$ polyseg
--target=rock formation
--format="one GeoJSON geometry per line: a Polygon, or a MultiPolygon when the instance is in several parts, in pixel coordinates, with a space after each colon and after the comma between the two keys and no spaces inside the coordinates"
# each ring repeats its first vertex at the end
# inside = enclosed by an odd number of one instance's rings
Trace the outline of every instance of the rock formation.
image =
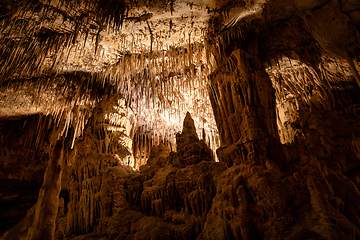
{"type": "Polygon", "coordinates": [[[39,197],[35,209],[35,214],[32,226],[28,229],[28,239],[54,239],[54,236],[59,205],[59,197],[61,189],[61,182],[62,174],[64,166],[64,141],[59,140],[54,147],[48,165],[44,175],[44,181],[39,193],[39,197]]]}
{"type": "Polygon", "coordinates": [[[360,239],[360,124],[359,113],[360,95],[360,2],[353,0],[292,0],[287,2],[274,0],[204,0],[200,1],[178,0],[165,1],[87,0],[3,0],[0,4],[0,238],[7,240],[28,239],[212,239],[360,239]]]}

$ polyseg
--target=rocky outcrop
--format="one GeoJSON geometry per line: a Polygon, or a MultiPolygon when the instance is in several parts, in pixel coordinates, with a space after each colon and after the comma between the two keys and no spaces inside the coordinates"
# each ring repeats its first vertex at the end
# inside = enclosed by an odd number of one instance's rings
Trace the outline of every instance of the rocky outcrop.
{"type": "Polygon", "coordinates": [[[199,140],[194,123],[194,121],[191,117],[189,112],[187,112],[183,124],[183,128],[181,133],[177,134],[176,138],[177,154],[180,158],[174,158],[174,162],[175,161],[182,166],[184,166],[198,163],[201,161],[214,161],[213,153],[212,152],[203,140],[199,140]]]}
{"type": "MultiPolygon", "coordinates": [[[[225,165],[229,167],[254,161],[254,164],[262,164],[267,157],[271,159],[281,166],[286,164],[287,159],[280,143],[276,124],[275,101],[275,95],[269,78],[264,68],[259,60],[253,53],[249,53],[239,49],[233,52],[223,65],[220,66],[218,71],[214,72],[211,77],[211,89],[210,94],[214,111],[219,129],[222,147],[217,150],[218,157],[225,165]]],[[[257,47],[249,50],[253,52],[257,52],[257,47]]]]}
{"type": "Polygon", "coordinates": [[[180,149],[176,152],[170,152],[168,145],[160,145],[153,148],[147,164],[141,167],[140,173],[134,173],[110,160],[112,156],[103,154],[93,155],[87,155],[78,162],[77,170],[72,174],[74,178],[70,190],[70,201],[68,205],[68,212],[63,218],[67,223],[69,228],[64,232],[65,236],[87,234],[83,235],[84,239],[92,237],[104,237],[110,239],[146,239],[150,236],[154,239],[193,239],[199,235],[216,192],[216,179],[225,170],[225,166],[215,162],[211,150],[203,141],[198,139],[191,116],[188,114],[184,121],[184,129],[178,136],[179,141],[177,145],[180,149]]]}
{"type": "MultiPolygon", "coordinates": [[[[258,50],[266,40],[258,33],[264,30],[260,27],[255,31],[246,24],[255,20],[249,18],[238,24],[239,34],[226,29],[222,31],[217,43],[221,54],[215,48],[213,54],[217,61],[217,68],[211,75],[210,95],[220,135],[222,146],[217,151],[219,160],[229,167],[218,179],[216,187],[217,191],[199,239],[306,239],[310,238],[325,239],[358,239],[360,234],[356,216],[358,211],[352,202],[359,200],[357,181],[346,172],[345,168],[352,172],[357,172],[357,149],[358,141],[351,132],[347,130],[347,125],[357,133],[356,124],[358,117],[355,109],[358,103],[357,97],[349,97],[348,91],[358,92],[358,88],[351,83],[339,83],[335,76],[343,76],[345,80],[348,75],[340,72],[330,64],[326,65],[315,63],[315,59],[303,54],[299,57],[307,66],[299,66],[298,60],[288,63],[279,63],[278,73],[271,67],[265,70],[265,63],[269,57],[258,50]],[[339,188],[340,182],[349,188],[344,191],[339,188]],[[278,113],[278,122],[275,116],[276,106],[278,113]],[[279,139],[288,144],[282,146],[279,139]],[[231,44],[233,39],[238,45],[231,44]],[[347,195],[348,191],[355,194],[347,195]],[[300,80],[307,84],[300,84],[300,80]],[[280,128],[278,132],[277,121],[280,128]],[[272,78],[270,82],[269,73],[272,78]]],[[[332,1],[330,5],[310,13],[320,18],[326,9],[334,7],[332,1]]],[[[336,36],[352,45],[357,43],[353,38],[345,39],[334,32],[329,32],[327,36],[336,36]]],[[[323,20],[317,31],[341,20],[339,15],[330,23],[323,20]]],[[[297,42],[288,37],[286,41],[301,48],[305,38],[299,38],[297,42]]],[[[297,50],[288,50],[284,43],[282,51],[292,57],[297,50]]],[[[328,42],[330,48],[334,42],[328,42]]],[[[278,38],[282,40],[281,33],[278,38]]]]}
{"type": "Polygon", "coordinates": [[[191,116],[187,114],[184,121],[184,127],[182,133],[178,135],[177,141],[178,152],[170,152],[167,145],[160,145],[153,148],[147,164],[142,167],[139,175],[130,175],[125,180],[126,185],[125,190],[130,209],[114,212],[114,216],[111,218],[112,226],[119,225],[123,225],[121,219],[126,219],[127,228],[111,233],[118,237],[125,236],[129,239],[148,239],[148,237],[155,239],[194,239],[200,233],[216,191],[215,187],[216,179],[226,169],[222,164],[214,162],[211,149],[202,141],[198,139],[191,116]]]}
{"type": "MultiPolygon", "coordinates": [[[[34,116],[38,121],[26,118],[14,121],[5,122],[4,126],[10,126],[9,130],[2,131],[4,141],[7,133],[13,130],[12,124],[16,127],[27,124],[34,124],[37,128],[29,130],[35,133],[27,135],[23,133],[26,129],[19,128],[11,141],[20,143],[4,148],[6,154],[1,164],[6,164],[5,160],[16,158],[12,155],[8,154],[15,151],[17,146],[25,150],[32,147],[34,152],[43,157],[42,149],[47,149],[48,144],[61,133],[67,135],[65,150],[59,147],[52,152],[49,170],[44,177],[44,188],[40,193],[37,205],[27,212],[27,216],[16,226],[5,234],[5,238],[13,239],[32,238],[60,239],[66,236],[77,235],[93,232],[95,226],[99,225],[99,220],[111,214],[113,205],[118,206],[122,204],[114,204],[113,195],[119,195],[118,190],[108,187],[120,183],[112,181],[134,171],[129,165],[133,164],[130,151],[131,143],[128,134],[132,124],[121,114],[124,110],[116,97],[101,101],[90,119],[86,119],[87,126],[81,137],[75,141],[76,136],[75,132],[80,130],[76,128],[75,119],[67,125],[67,131],[61,131],[65,121],[57,123],[50,117],[34,116]],[[28,138],[35,135],[36,142],[28,138]],[[29,141],[28,145],[20,142],[29,141]],[[61,189],[63,194],[59,194],[61,189]]],[[[26,170],[26,164],[20,162],[17,169],[26,170]]],[[[20,171],[19,178],[31,179],[32,176],[21,175],[20,171]]],[[[36,168],[28,173],[33,174],[36,168]]],[[[16,153],[20,156],[24,153],[16,153]]],[[[43,176],[35,176],[39,179],[43,176]]],[[[14,164],[10,162],[9,167],[14,164]]]]}
{"type": "MultiPolygon", "coordinates": [[[[278,162],[271,159],[271,155],[258,155],[251,153],[243,158],[248,161],[238,161],[227,167],[221,162],[215,162],[210,150],[195,134],[193,122],[189,114],[185,117],[183,132],[178,135],[178,152],[170,152],[168,145],[160,145],[153,148],[148,163],[140,168],[141,172],[134,172],[113,154],[107,153],[90,153],[97,142],[95,137],[97,133],[88,131],[83,139],[76,142],[71,169],[64,172],[69,177],[63,177],[63,192],[68,192],[68,197],[64,193],[60,195],[59,208],[56,223],[55,239],[92,239],[96,238],[113,239],[304,239],[312,238],[323,239],[356,239],[360,235],[358,217],[360,213],[357,203],[360,197],[358,171],[359,146],[357,136],[360,131],[357,125],[358,119],[332,112],[316,110],[305,118],[298,118],[292,126],[303,125],[302,129],[296,132],[294,143],[283,146],[283,151],[289,153],[288,164],[280,166],[278,162]]],[[[21,233],[26,234],[35,216],[34,207],[20,224],[7,233],[7,237],[17,236],[21,233]]],[[[241,145],[232,144],[222,149],[232,151],[241,145]]],[[[258,141],[253,147],[264,147],[265,141],[258,141]]],[[[219,155],[222,162],[226,155],[219,155]]]]}
{"type": "MultiPolygon", "coordinates": [[[[283,151],[291,152],[288,165],[280,166],[268,156],[253,156],[257,161],[239,162],[228,169],[221,163],[210,161],[210,156],[197,163],[180,159],[185,155],[191,160],[194,155],[198,157],[201,151],[193,151],[191,144],[199,141],[194,133],[190,116],[185,117],[183,133],[178,135],[180,151],[176,153],[170,152],[168,146],[162,145],[154,148],[147,165],[143,166],[140,173],[116,172],[116,176],[108,173],[102,175],[104,181],[111,184],[112,189],[102,190],[98,194],[101,198],[107,212],[98,216],[99,223],[94,224],[92,233],[83,235],[83,239],[102,237],[109,239],[229,239],[305,239],[309,238],[330,239],[356,239],[360,233],[358,227],[358,210],[355,203],[359,197],[357,174],[357,142],[347,129],[332,132],[332,138],[322,142],[316,139],[312,141],[310,135],[324,138],[328,134],[321,129],[329,129],[327,123],[342,122],[354,131],[358,131],[352,122],[337,114],[324,115],[319,112],[310,116],[307,120],[312,128],[304,128],[302,134],[297,136],[298,141],[309,141],[285,146],[283,151]],[[324,155],[324,146],[328,146],[327,154],[324,155]],[[339,148],[340,142],[348,147],[339,148]],[[340,136],[344,132],[348,137],[340,136]],[[108,181],[106,176],[113,176],[108,181]],[[311,134],[304,138],[303,134],[311,134]],[[115,191],[118,194],[108,194],[115,191]]],[[[246,159],[252,159],[252,154],[246,159]]]]}
{"type": "Polygon", "coordinates": [[[126,208],[126,200],[123,188],[124,182],[123,178],[133,172],[134,160],[130,147],[132,143],[129,135],[133,126],[124,115],[124,109],[116,95],[102,100],[97,106],[85,129],[83,137],[78,139],[75,143],[70,166],[68,167],[67,176],[62,180],[67,182],[67,186],[64,187],[69,194],[68,202],[63,207],[67,210],[58,222],[58,230],[57,235],[62,236],[81,235],[94,232],[97,227],[102,230],[107,218],[113,214],[119,207],[121,209],[126,208]]]}

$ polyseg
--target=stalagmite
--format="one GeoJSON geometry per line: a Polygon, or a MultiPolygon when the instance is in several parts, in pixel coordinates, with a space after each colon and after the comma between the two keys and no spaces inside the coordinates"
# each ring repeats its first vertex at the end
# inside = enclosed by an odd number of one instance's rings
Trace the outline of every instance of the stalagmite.
{"type": "Polygon", "coordinates": [[[58,140],[55,145],[51,155],[50,159],[44,175],[44,181],[39,193],[39,197],[36,205],[35,212],[34,221],[32,225],[28,231],[28,239],[32,240],[43,239],[54,239],[55,230],[56,224],[55,226],[59,205],[59,196],[61,188],[61,184],[62,174],[64,166],[64,140],[58,140]]]}

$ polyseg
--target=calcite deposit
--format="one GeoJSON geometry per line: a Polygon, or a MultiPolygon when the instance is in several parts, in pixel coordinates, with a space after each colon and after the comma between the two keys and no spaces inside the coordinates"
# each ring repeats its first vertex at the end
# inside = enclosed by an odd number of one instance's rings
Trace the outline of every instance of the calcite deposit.
{"type": "Polygon", "coordinates": [[[0,240],[36,239],[57,240],[115,239],[119,240],[194,239],[292,240],[307,239],[360,239],[360,75],[360,2],[356,0],[235,0],[159,0],[153,1],[99,0],[1,0],[0,5],[0,240]]]}

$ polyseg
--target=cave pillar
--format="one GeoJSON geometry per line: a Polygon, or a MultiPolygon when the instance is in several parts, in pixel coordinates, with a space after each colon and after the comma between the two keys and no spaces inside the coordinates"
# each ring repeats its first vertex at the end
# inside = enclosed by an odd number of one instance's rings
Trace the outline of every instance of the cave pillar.
{"type": "Polygon", "coordinates": [[[55,225],[60,201],[59,196],[61,189],[61,181],[64,164],[64,140],[58,140],[53,150],[47,167],[45,172],[43,184],[40,190],[38,200],[36,204],[35,215],[34,220],[32,225],[28,231],[28,240],[49,239],[54,239],[55,225]]]}
{"type": "Polygon", "coordinates": [[[283,165],[286,160],[279,138],[276,123],[275,100],[275,93],[270,79],[261,62],[257,57],[239,49],[234,51],[215,72],[210,75],[209,93],[221,140],[221,146],[217,152],[219,159],[227,166],[237,165],[248,162],[259,164],[265,159],[272,159],[280,165],[283,165]]]}

